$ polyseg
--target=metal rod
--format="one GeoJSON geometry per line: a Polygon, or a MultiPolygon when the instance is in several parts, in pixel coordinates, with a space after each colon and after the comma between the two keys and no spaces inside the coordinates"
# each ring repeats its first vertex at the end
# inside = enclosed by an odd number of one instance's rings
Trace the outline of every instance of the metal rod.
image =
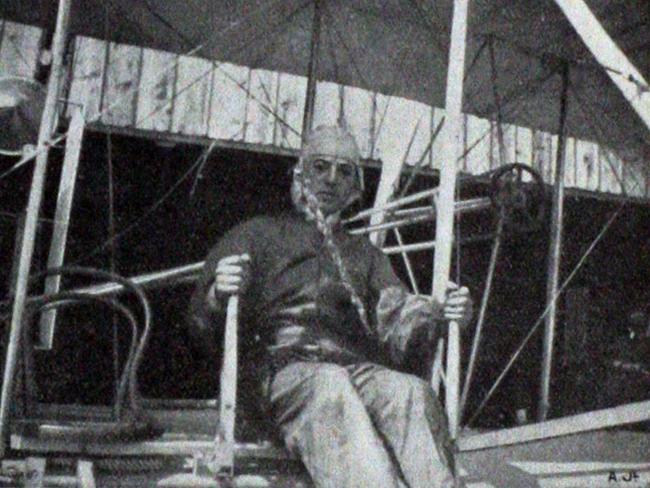
{"type": "Polygon", "coordinates": [[[354,229],[349,231],[349,235],[362,235],[378,231],[381,231],[393,229],[400,227],[428,221],[435,220],[435,214],[426,214],[422,215],[396,220],[374,225],[370,225],[362,228],[354,229]]]}
{"type": "MultiPolygon", "coordinates": [[[[420,293],[415,276],[413,271],[411,262],[405,250],[401,250],[401,255],[405,264],[411,285],[413,290],[415,294],[419,295],[420,293]]],[[[398,228],[393,229],[399,245],[404,246],[403,240],[398,228]]]]}
{"type": "MultiPolygon", "coordinates": [[[[154,288],[164,286],[171,286],[196,281],[200,272],[203,269],[204,261],[164,270],[135,276],[129,278],[134,284],[145,288],[154,288]]],[[[124,287],[121,283],[109,282],[68,290],[75,293],[81,293],[99,296],[115,294],[124,291],[124,287]]],[[[43,299],[46,295],[33,295],[26,298],[27,303],[31,303],[39,301],[43,299]]],[[[0,304],[0,310],[9,305],[6,301],[0,304]]]]}
{"type": "MultiPolygon", "coordinates": [[[[82,109],[74,108],[67,138],[64,161],[59,181],[59,188],[52,237],[47,264],[47,268],[57,268],[63,264],[73,199],[83,137],[84,129],[84,119],[82,109]]],[[[47,349],[52,349],[57,314],[57,310],[53,309],[42,314],[40,322],[38,348],[47,349]]],[[[52,294],[59,291],[62,276],[58,274],[47,277],[45,283],[45,294],[52,294]]]]}
{"type": "Polygon", "coordinates": [[[492,248],[490,260],[483,294],[480,307],[469,361],[460,403],[460,418],[462,418],[472,380],[483,328],[486,313],[492,286],[497,261],[502,241],[503,233],[503,217],[498,218],[496,234],[492,248]]]}
{"type": "Polygon", "coordinates": [[[401,199],[394,200],[382,207],[375,207],[361,212],[343,221],[344,224],[353,222],[364,219],[374,214],[382,212],[408,204],[424,198],[432,197],[438,194],[438,188],[433,188],[435,189],[426,190],[408,196],[401,199]]]}
{"type": "Polygon", "coordinates": [[[431,206],[422,206],[416,207],[411,208],[401,209],[394,210],[389,213],[390,216],[396,216],[401,217],[407,215],[422,214],[435,213],[435,208],[431,206]]]}
{"type": "MultiPolygon", "coordinates": [[[[436,226],[436,249],[434,256],[432,295],[437,302],[444,303],[448,286],[453,238],[454,204],[456,183],[457,163],[463,150],[463,116],[462,112],[464,69],[466,49],[468,0],[454,0],[445,102],[446,118],[443,135],[439,193],[437,205],[438,216],[436,226]]],[[[459,418],[460,342],[460,333],[458,324],[452,320],[449,324],[446,364],[446,378],[445,401],[451,439],[455,440],[458,436],[459,418]]]]}
{"type": "MultiPolygon", "coordinates": [[[[199,272],[203,269],[204,261],[165,270],[159,271],[128,278],[135,284],[145,288],[149,287],[183,283],[187,281],[192,281],[196,279],[199,272]]],[[[118,293],[124,290],[124,286],[118,283],[110,282],[71,290],[80,293],[85,293],[95,295],[106,295],[118,293]]],[[[30,301],[40,298],[41,297],[30,297],[30,301]]]]}
{"type": "MultiPolygon", "coordinates": [[[[429,241],[424,241],[419,243],[409,244],[402,246],[382,247],[382,253],[389,255],[399,253],[403,251],[406,252],[413,252],[435,249],[435,240],[431,240],[429,241]]],[[[491,233],[487,234],[481,234],[461,239],[460,242],[461,245],[476,243],[494,239],[495,235],[496,234],[491,233]]]]}
{"type": "Polygon", "coordinates": [[[302,136],[303,141],[312,129],[314,116],[319,60],[321,21],[322,14],[321,9],[320,0],[314,0],[314,12],[312,26],[312,32],[310,48],[305,107],[303,115],[302,136]]]}
{"type": "MultiPolygon", "coordinates": [[[[361,235],[375,231],[386,230],[436,219],[435,208],[431,207],[431,212],[425,213],[421,210],[415,211],[416,215],[397,220],[392,220],[381,224],[371,225],[355,229],[348,231],[352,235],[361,235]]],[[[458,202],[455,207],[454,212],[457,214],[488,209],[491,205],[491,201],[487,198],[478,198],[462,202],[458,202]]],[[[404,209],[403,212],[407,213],[408,209],[404,209]]]]}
{"type": "Polygon", "coordinates": [[[21,245],[16,286],[6,355],[0,404],[0,458],[4,458],[6,433],[13,390],[13,385],[19,351],[20,341],[23,330],[23,316],[35,239],[39,212],[45,180],[48,155],[47,144],[57,123],[57,99],[60,82],[64,73],[63,60],[70,9],[70,0],[59,0],[55,31],[52,49],[53,55],[52,67],[48,81],[46,97],[39,130],[37,150],[40,150],[35,162],[25,221],[25,229],[21,245]]]}
{"type": "Polygon", "coordinates": [[[545,319],[545,323],[543,343],[543,351],[540,392],[537,415],[538,421],[545,420],[548,414],[550,403],[550,380],[552,371],[553,347],[556,326],[557,298],[557,291],[559,286],[562,236],[564,193],[565,157],[566,137],[566,122],[568,101],[569,67],[566,63],[562,72],[562,90],[560,104],[560,112],[555,177],[553,192],[550,238],[548,261],[547,294],[548,313],[545,319]]]}
{"type": "Polygon", "coordinates": [[[382,248],[382,252],[387,255],[395,254],[405,252],[411,252],[435,249],[435,240],[431,240],[418,243],[388,247],[382,248]]]}

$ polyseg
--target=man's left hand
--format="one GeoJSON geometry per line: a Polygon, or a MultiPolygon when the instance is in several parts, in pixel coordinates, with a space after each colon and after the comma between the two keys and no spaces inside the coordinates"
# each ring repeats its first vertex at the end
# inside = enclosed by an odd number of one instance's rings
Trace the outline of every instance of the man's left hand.
{"type": "Polygon", "coordinates": [[[466,326],[472,318],[473,310],[473,306],[468,287],[460,287],[454,283],[450,282],[448,286],[446,297],[443,307],[443,314],[445,319],[457,322],[462,327],[466,326]]]}

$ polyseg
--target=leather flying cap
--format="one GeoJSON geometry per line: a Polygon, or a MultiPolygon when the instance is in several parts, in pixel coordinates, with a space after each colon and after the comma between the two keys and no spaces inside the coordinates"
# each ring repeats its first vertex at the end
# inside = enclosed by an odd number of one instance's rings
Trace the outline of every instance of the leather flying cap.
{"type": "Polygon", "coordinates": [[[321,125],[312,130],[303,146],[301,155],[303,159],[315,160],[318,156],[327,156],[345,160],[353,164],[358,165],[360,161],[360,152],[354,137],[344,128],[337,126],[331,126],[321,125]]]}

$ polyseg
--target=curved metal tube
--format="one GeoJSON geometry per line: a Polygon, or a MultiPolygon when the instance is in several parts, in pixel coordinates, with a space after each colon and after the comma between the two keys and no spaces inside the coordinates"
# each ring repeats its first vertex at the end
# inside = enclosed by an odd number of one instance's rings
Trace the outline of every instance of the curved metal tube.
{"type": "Polygon", "coordinates": [[[101,297],[72,292],[61,292],[49,296],[32,311],[29,315],[34,315],[49,310],[70,307],[85,302],[89,302],[102,304],[122,314],[128,321],[131,326],[132,334],[131,342],[126,363],[123,370],[118,387],[115,403],[117,416],[119,421],[122,406],[126,392],[127,384],[129,387],[129,402],[132,409],[137,406],[132,402],[137,396],[129,379],[130,365],[131,365],[135,354],[137,343],[137,320],[131,311],[117,300],[101,297]]]}
{"type": "MultiPolygon", "coordinates": [[[[135,294],[139,301],[143,310],[144,320],[143,331],[134,355],[132,364],[126,366],[129,366],[129,379],[131,398],[131,403],[134,409],[138,409],[138,398],[137,373],[142,360],[143,354],[149,339],[151,329],[152,315],[151,307],[142,289],[130,280],[114,273],[93,268],[78,266],[64,266],[49,269],[37,276],[59,274],[75,274],[85,276],[98,277],[116,282],[122,285],[135,294]]],[[[41,299],[48,299],[46,296],[41,299]]]]}

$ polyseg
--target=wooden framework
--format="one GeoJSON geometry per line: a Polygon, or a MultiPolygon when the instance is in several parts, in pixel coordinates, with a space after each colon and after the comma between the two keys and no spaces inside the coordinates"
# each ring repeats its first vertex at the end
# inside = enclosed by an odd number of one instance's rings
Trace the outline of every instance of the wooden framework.
{"type": "MultiPolygon", "coordinates": [[[[49,77],[45,102],[38,137],[37,153],[27,207],[24,230],[17,272],[17,278],[11,319],[9,340],[6,355],[0,403],[0,439],[4,439],[6,432],[12,400],[12,392],[23,325],[23,318],[29,274],[33,252],[38,217],[45,180],[48,155],[47,148],[58,119],[57,100],[64,72],[63,57],[71,4],[69,0],[59,0],[56,25],[52,49],[53,61],[49,77]]],[[[0,443],[0,458],[4,457],[5,448],[4,443],[0,443]]]]}
{"type": "MultiPolygon", "coordinates": [[[[446,122],[444,126],[439,190],[435,191],[437,217],[433,291],[433,297],[442,302],[446,291],[450,265],[453,220],[456,209],[454,199],[457,163],[464,159],[464,116],[461,111],[462,104],[468,4],[470,0],[455,0],[446,97],[446,122]]],[[[214,441],[188,443],[183,441],[140,443],[132,446],[78,445],[69,442],[44,444],[15,435],[11,439],[12,448],[28,450],[57,450],[62,452],[116,455],[141,455],[205,451],[217,455],[216,466],[232,470],[237,449],[234,433],[237,369],[237,296],[229,300],[225,344],[226,353],[221,378],[220,429],[214,441]]],[[[460,450],[469,451],[570,434],[650,419],[650,401],[646,401],[505,430],[460,438],[460,450]]],[[[24,306],[27,300],[27,283],[48,152],[42,149],[37,158],[29,201],[19,265],[9,344],[0,407],[0,437],[6,433],[24,306]]],[[[56,99],[63,70],[61,62],[70,2],[60,0],[54,46],[54,62],[48,86],[48,95],[39,137],[39,146],[44,148],[51,137],[56,119],[56,99]]],[[[449,326],[445,397],[452,439],[459,436],[459,408],[458,393],[460,381],[460,338],[457,323],[449,326]]],[[[146,275],[133,280],[138,283],[154,285],[159,282],[191,279],[203,264],[198,263],[168,271],[146,275]]],[[[580,10],[572,11],[569,0],[556,0],[575,26],[581,17],[590,22],[583,0],[572,3],[580,10]]],[[[110,283],[82,289],[85,293],[106,294],[118,292],[122,286],[110,283]]],[[[79,138],[71,137],[70,151],[78,154],[83,124],[77,120],[72,127],[79,132],[79,138]]],[[[110,124],[128,117],[118,111],[105,111],[102,121],[110,124]]],[[[631,102],[649,127],[647,99],[640,104],[631,102]]],[[[646,82],[630,66],[625,65],[633,78],[630,82],[637,86],[646,82]]],[[[600,62],[601,46],[586,41],[600,62]]],[[[61,253],[66,239],[60,237],[52,243],[61,253]]],[[[108,85],[116,89],[121,83],[108,73],[108,85]]],[[[81,478],[89,479],[88,466],[84,465],[78,473],[81,478]]],[[[128,55],[142,65],[145,58],[134,52],[128,55]]],[[[561,188],[565,179],[561,170],[555,170],[561,188]]],[[[173,128],[174,113],[183,109],[174,107],[168,121],[173,128]]],[[[203,62],[196,59],[193,73],[199,72],[203,62]]],[[[63,204],[61,212],[69,214],[69,201],[63,204]]],[[[565,151],[561,140],[557,147],[559,156],[565,151]]],[[[189,123],[177,127],[180,133],[188,129],[189,123]]],[[[129,103],[136,106],[141,102],[132,98],[129,103]]],[[[628,88],[621,88],[626,97],[628,88]]],[[[262,141],[267,135],[258,135],[262,141]]],[[[260,79],[267,76],[259,72],[260,79]]],[[[210,125],[206,119],[205,130],[210,125]]],[[[404,252],[404,245],[397,251],[404,252]]],[[[5,454],[2,446],[0,456],[5,454]]]]}

